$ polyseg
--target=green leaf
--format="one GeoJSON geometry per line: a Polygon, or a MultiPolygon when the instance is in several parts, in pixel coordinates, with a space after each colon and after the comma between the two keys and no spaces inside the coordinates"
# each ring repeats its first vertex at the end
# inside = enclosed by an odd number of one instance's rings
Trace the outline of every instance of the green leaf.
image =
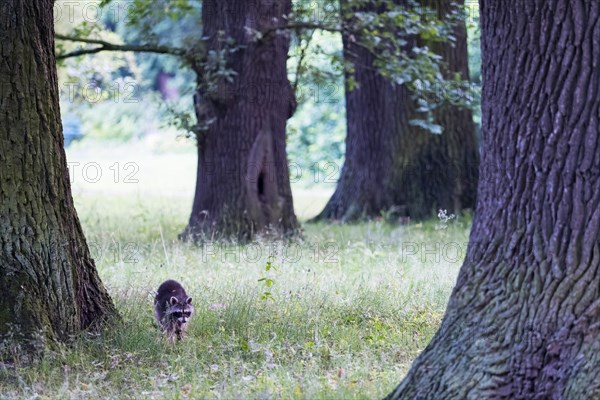
{"type": "Polygon", "coordinates": [[[240,348],[243,352],[249,352],[250,350],[250,346],[248,342],[244,339],[240,338],[239,340],[239,344],[240,348]]]}

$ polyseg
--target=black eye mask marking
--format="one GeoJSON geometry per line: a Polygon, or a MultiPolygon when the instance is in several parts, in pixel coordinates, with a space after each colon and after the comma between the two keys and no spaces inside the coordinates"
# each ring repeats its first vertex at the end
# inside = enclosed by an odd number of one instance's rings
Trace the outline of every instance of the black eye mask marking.
{"type": "Polygon", "coordinates": [[[190,317],[191,316],[191,312],[187,311],[183,312],[173,312],[172,314],[174,318],[180,318],[184,316],[186,317],[190,317]]]}

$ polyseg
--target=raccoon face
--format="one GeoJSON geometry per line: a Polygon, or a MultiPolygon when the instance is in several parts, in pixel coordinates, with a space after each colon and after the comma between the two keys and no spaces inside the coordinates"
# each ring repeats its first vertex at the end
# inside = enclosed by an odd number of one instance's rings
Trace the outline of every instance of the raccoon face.
{"type": "Polygon", "coordinates": [[[187,323],[193,312],[192,299],[191,297],[187,297],[185,300],[181,300],[173,296],[170,298],[168,307],[166,311],[172,321],[176,321],[179,326],[184,325],[187,323]]]}

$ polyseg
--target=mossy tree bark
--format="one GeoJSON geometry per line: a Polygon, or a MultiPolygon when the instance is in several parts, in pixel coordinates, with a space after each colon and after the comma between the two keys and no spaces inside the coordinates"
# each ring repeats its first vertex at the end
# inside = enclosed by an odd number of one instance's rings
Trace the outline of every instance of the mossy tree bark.
{"type": "MultiPolygon", "coordinates": [[[[477,182],[478,154],[474,124],[469,110],[451,106],[445,106],[435,111],[435,120],[445,128],[440,136],[411,125],[409,121],[423,118],[423,114],[419,113],[408,89],[403,85],[397,85],[380,75],[373,64],[374,58],[370,51],[360,45],[360,34],[343,34],[344,57],[355,65],[354,78],[359,88],[346,91],[347,136],[346,141],[346,158],[336,190],[324,209],[316,219],[349,221],[380,216],[384,212],[419,219],[431,217],[440,209],[457,212],[474,207],[477,182]]],[[[466,29],[464,23],[455,27],[456,42],[454,46],[447,43],[430,46],[447,62],[446,75],[458,73],[464,80],[468,79],[468,63],[466,29]]],[[[430,1],[421,0],[421,4],[429,6],[442,17],[450,11],[453,3],[463,4],[450,0],[430,1]]],[[[374,5],[365,4],[362,9],[376,10],[374,5]]],[[[342,7],[350,7],[347,0],[342,3],[342,7]]]]}
{"type": "Polygon", "coordinates": [[[600,53],[600,2],[593,0],[519,0],[511,1],[481,0],[480,5],[482,29],[483,77],[483,150],[477,206],[467,253],[440,329],[427,347],[414,362],[409,373],[387,399],[600,399],[600,178],[600,71],[598,57],[600,53]]]}
{"type": "Polygon", "coordinates": [[[255,32],[264,32],[275,26],[283,26],[291,9],[291,0],[259,0],[255,1],[221,0],[208,0],[203,3],[203,26],[207,53],[218,52],[227,46],[227,39],[232,38],[237,51],[227,54],[227,66],[236,73],[232,82],[220,80],[215,90],[197,92],[196,105],[198,120],[213,121],[198,139],[198,165],[195,197],[188,225],[181,236],[198,240],[225,239],[250,240],[258,234],[281,236],[293,235],[299,228],[293,208],[285,144],[286,121],[295,111],[295,97],[287,77],[286,63],[289,46],[289,35],[287,31],[273,32],[259,40],[255,40],[255,32]]]}
{"type": "Polygon", "coordinates": [[[57,75],[54,49],[53,0],[2,0],[0,7],[0,290],[0,335],[6,334],[12,326],[26,337],[44,330],[47,337],[64,340],[86,328],[94,327],[115,314],[115,309],[98,276],[73,205],[64,149],[59,107],[57,75]]]}

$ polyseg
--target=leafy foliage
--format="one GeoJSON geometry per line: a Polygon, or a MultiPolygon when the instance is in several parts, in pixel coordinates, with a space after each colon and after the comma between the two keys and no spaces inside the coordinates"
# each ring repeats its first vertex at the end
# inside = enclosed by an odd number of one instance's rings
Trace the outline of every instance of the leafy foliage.
{"type": "MultiPolygon", "coordinates": [[[[356,87],[352,78],[353,66],[345,61],[342,55],[341,32],[345,32],[371,50],[376,57],[375,64],[381,73],[392,81],[410,88],[424,117],[410,122],[437,134],[442,133],[443,128],[432,116],[432,111],[445,102],[473,108],[478,119],[478,85],[468,85],[457,77],[443,75],[444,62],[430,47],[431,43],[452,42],[452,24],[465,16],[457,8],[451,15],[442,17],[412,1],[400,6],[391,1],[348,0],[342,15],[337,0],[320,1],[297,0],[289,19],[292,38],[288,64],[289,78],[296,90],[298,107],[288,126],[288,152],[290,161],[300,168],[309,183],[314,180],[315,170],[330,173],[322,168],[334,165],[336,170],[330,177],[334,183],[343,161],[345,130],[344,90],[356,87]]],[[[192,98],[199,84],[207,94],[217,89],[216,82],[235,80],[235,73],[227,68],[227,58],[238,49],[231,39],[222,37],[222,49],[205,54],[202,50],[201,2],[189,0],[147,2],[143,0],[133,0],[120,12],[103,12],[101,20],[94,23],[76,19],[74,25],[65,25],[64,19],[58,22],[57,30],[87,37],[99,38],[116,43],[149,43],[186,48],[202,54],[202,68],[207,75],[198,80],[185,62],[174,57],[154,54],[106,53],[66,60],[60,67],[63,108],[85,119],[86,131],[96,132],[95,137],[117,137],[121,140],[146,135],[146,126],[173,128],[185,136],[195,137],[211,123],[210,117],[197,122],[192,98]],[[123,107],[123,99],[132,92],[127,83],[134,83],[136,96],[143,108],[152,112],[140,112],[125,104],[129,116],[111,108],[123,107]],[[172,101],[162,97],[159,81],[160,76],[166,76],[177,96],[172,101]],[[80,89],[84,86],[102,94],[93,101],[80,89]],[[81,87],[72,98],[67,85],[77,81],[81,87]],[[101,103],[104,110],[100,116],[93,112],[101,103]],[[137,126],[135,135],[131,126],[137,126]]],[[[470,9],[469,29],[472,79],[478,83],[476,9],[470,9]]],[[[99,3],[107,10],[123,7],[123,2],[104,0],[99,3]]],[[[71,51],[74,45],[58,40],[57,51],[71,51]]]]}
{"type": "MultiPolygon", "coordinates": [[[[381,74],[395,84],[408,86],[418,106],[418,111],[424,114],[424,118],[410,121],[414,125],[426,129],[435,134],[442,134],[443,128],[434,121],[433,110],[447,103],[463,107],[478,108],[478,98],[472,85],[457,74],[447,74],[445,61],[431,49],[433,43],[445,43],[452,46],[456,39],[453,34],[455,25],[463,21],[465,17],[464,10],[455,5],[446,15],[441,15],[438,11],[422,5],[417,0],[408,0],[400,4],[390,0],[349,0],[341,11],[346,25],[343,29],[349,33],[349,39],[370,51],[374,58],[373,64],[381,74]]],[[[351,91],[356,84],[351,78],[348,86],[351,91]]]]}

